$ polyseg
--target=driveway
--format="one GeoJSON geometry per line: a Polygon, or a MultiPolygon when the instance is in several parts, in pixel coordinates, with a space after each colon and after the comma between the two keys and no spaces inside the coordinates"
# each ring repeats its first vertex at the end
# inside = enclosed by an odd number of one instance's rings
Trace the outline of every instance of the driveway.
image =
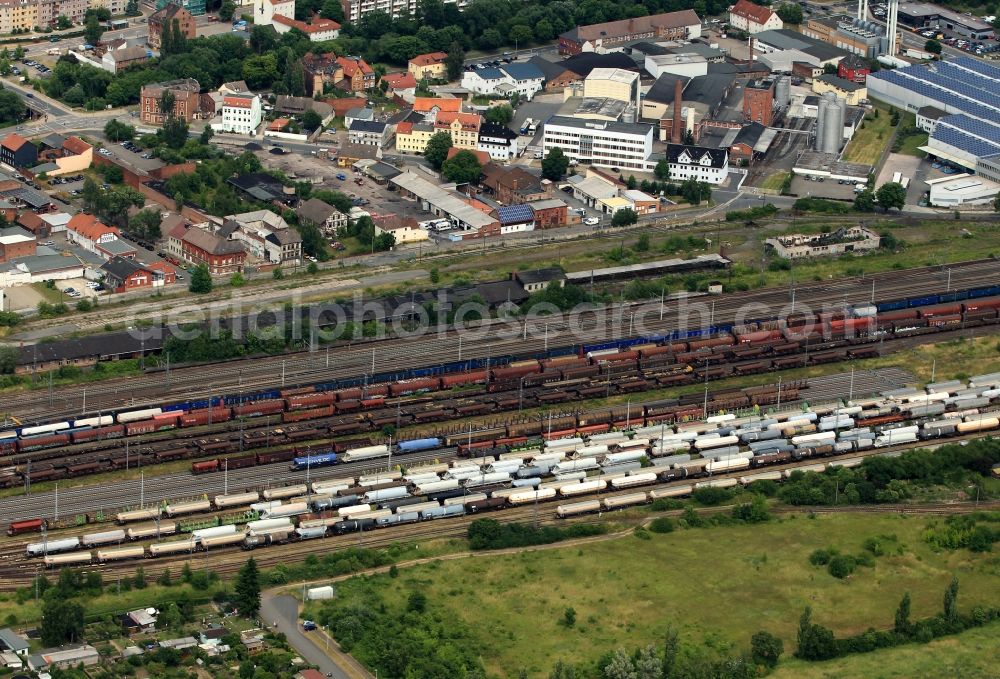
{"type": "Polygon", "coordinates": [[[272,592],[262,592],[260,616],[265,625],[277,622],[277,631],[285,634],[288,642],[305,661],[318,667],[320,672],[336,679],[367,679],[372,676],[349,656],[343,654],[329,636],[321,630],[304,633],[298,621],[298,602],[294,597],[286,595],[275,596],[272,592]],[[338,657],[344,668],[333,659],[338,657]]]}

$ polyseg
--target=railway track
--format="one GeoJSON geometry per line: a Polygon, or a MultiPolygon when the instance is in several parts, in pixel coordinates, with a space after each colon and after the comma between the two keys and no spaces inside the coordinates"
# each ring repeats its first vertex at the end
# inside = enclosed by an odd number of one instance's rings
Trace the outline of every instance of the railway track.
{"type": "MultiPolygon", "coordinates": [[[[471,522],[485,516],[505,522],[521,522],[528,520],[544,525],[558,521],[555,510],[565,500],[560,500],[517,506],[486,514],[474,514],[448,519],[426,521],[390,528],[288,543],[254,550],[254,557],[262,567],[269,567],[299,559],[311,554],[355,547],[380,548],[399,542],[410,542],[425,539],[440,539],[463,536],[471,522]]],[[[108,578],[133,574],[140,564],[148,573],[157,574],[166,568],[177,569],[187,563],[193,568],[208,568],[220,574],[234,573],[245,561],[248,555],[242,550],[230,548],[219,550],[109,564],[86,566],[87,570],[98,570],[108,578]]],[[[38,539],[19,535],[20,542],[4,541],[0,546],[0,590],[7,588],[13,589],[28,584],[43,568],[40,561],[23,557],[24,543],[38,539]]],[[[789,471],[833,460],[849,460],[884,455],[895,455],[918,448],[935,448],[939,446],[978,438],[973,434],[930,445],[921,441],[891,448],[873,449],[824,458],[808,458],[800,461],[760,468],[767,471],[789,471]]],[[[899,504],[889,506],[903,513],[943,514],[993,510],[1000,506],[1000,501],[970,503],[933,503],[923,506],[899,504]]],[[[591,497],[603,499],[633,494],[641,489],[631,489],[574,496],[572,503],[591,497]]],[[[666,488],[687,485],[699,479],[687,479],[682,481],[656,484],[645,488],[666,488]]],[[[838,508],[825,508],[796,507],[782,510],[788,512],[819,511],[849,511],[838,508]]],[[[743,471],[711,475],[712,479],[738,478],[748,473],[743,471]]],[[[859,511],[872,512],[885,511],[886,505],[865,506],[859,511]]],[[[725,508],[709,508],[704,511],[715,511],[725,508]]]]}
{"type": "Polygon", "coordinates": [[[794,306],[795,310],[830,308],[909,297],[916,291],[933,294],[979,286],[1000,279],[1000,261],[990,259],[956,264],[946,268],[928,267],[839,280],[801,283],[791,290],[766,289],[690,300],[673,300],[661,306],[659,302],[611,305],[579,318],[564,314],[508,322],[496,320],[461,332],[454,330],[432,332],[423,337],[379,339],[277,356],[153,372],[121,380],[60,388],[57,393],[38,390],[20,395],[9,413],[26,422],[44,421],[125,407],[150,405],[168,400],[187,400],[311,382],[363,377],[378,373],[443,364],[465,359],[481,360],[584,343],[597,343],[621,337],[712,325],[738,324],[749,319],[774,316],[794,306]]]}

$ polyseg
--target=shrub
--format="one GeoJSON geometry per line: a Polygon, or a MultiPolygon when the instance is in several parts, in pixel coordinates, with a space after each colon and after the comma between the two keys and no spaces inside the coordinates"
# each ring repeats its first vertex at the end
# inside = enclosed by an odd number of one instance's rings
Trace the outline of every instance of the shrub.
{"type": "Polygon", "coordinates": [[[845,578],[852,574],[856,568],[857,564],[855,557],[848,555],[839,554],[834,556],[829,560],[828,567],[828,572],[834,577],[841,579],[845,578]]]}
{"type": "Polygon", "coordinates": [[[649,530],[656,533],[672,533],[675,529],[675,524],[674,520],[668,517],[659,517],[650,522],[649,530]]]}
{"type": "Polygon", "coordinates": [[[810,554],[809,560],[812,565],[819,566],[827,565],[836,553],[836,550],[830,549],[817,549],[810,554]]]}

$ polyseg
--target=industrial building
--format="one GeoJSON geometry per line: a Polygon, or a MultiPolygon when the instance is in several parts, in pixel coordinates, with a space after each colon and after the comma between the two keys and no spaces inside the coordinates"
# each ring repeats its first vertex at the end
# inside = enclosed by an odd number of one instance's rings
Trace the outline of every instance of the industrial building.
{"type": "Polygon", "coordinates": [[[759,123],[765,126],[771,126],[775,105],[775,81],[771,79],[749,81],[744,88],[743,111],[746,120],[759,123]]]}
{"type": "Polygon", "coordinates": [[[950,61],[916,65],[869,74],[866,84],[870,97],[913,113],[935,109],[949,115],[943,116],[936,114],[922,116],[924,123],[933,118],[933,131],[928,143],[922,150],[933,156],[955,164],[993,180],[1000,180],[1000,94],[1000,68],[971,57],[960,57],[950,61]]]}
{"type": "Polygon", "coordinates": [[[701,36],[702,22],[693,9],[633,18],[575,27],[559,36],[559,54],[572,55],[584,52],[601,52],[616,48],[625,43],[639,40],[658,39],[671,39],[690,40],[701,36]]]}
{"type": "Polygon", "coordinates": [[[656,162],[652,160],[653,130],[651,125],[586,120],[562,116],[554,116],[545,123],[543,130],[543,148],[545,153],[558,146],[572,161],[588,163],[595,166],[647,171],[651,171],[656,162]]]}
{"type": "Polygon", "coordinates": [[[996,197],[1000,191],[1000,183],[995,182],[988,179],[967,174],[960,174],[925,181],[930,186],[929,199],[930,205],[938,207],[953,208],[966,206],[989,205],[996,197]]]}
{"type": "Polygon", "coordinates": [[[966,14],[936,5],[924,3],[900,3],[898,9],[898,21],[907,26],[914,28],[920,28],[929,27],[949,30],[972,40],[982,40],[992,38],[994,34],[994,29],[992,25],[970,14],[966,14]]]}
{"type": "Polygon", "coordinates": [[[881,24],[845,15],[835,15],[833,16],[818,16],[807,19],[802,28],[802,34],[810,38],[816,39],[853,54],[869,58],[874,58],[888,51],[888,42],[885,29],[881,24]]]}
{"type": "Polygon", "coordinates": [[[848,51],[807,35],[786,29],[762,31],[754,36],[754,49],[761,53],[759,59],[772,71],[791,72],[793,62],[807,63],[814,66],[837,65],[840,60],[848,55],[848,51]]]}

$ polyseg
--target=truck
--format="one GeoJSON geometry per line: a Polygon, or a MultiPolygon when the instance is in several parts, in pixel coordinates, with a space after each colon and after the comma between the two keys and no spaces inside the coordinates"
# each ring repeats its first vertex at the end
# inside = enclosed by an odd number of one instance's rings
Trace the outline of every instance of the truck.
{"type": "Polygon", "coordinates": [[[537,128],[537,122],[532,118],[527,118],[523,123],[520,129],[520,134],[523,135],[534,134],[537,128]]]}

